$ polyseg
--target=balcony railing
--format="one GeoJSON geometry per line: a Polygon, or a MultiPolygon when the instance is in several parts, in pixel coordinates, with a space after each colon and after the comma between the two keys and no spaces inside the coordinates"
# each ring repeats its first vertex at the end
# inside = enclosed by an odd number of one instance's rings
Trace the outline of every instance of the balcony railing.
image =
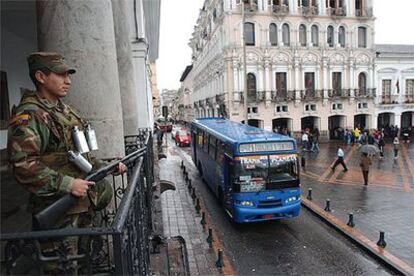
{"type": "Polygon", "coordinates": [[[323,96],[323,90],[319,90],[307,89],[305,90],[300,90],[301,100],[307,101],[312,100],[317,100],[322,98],[323,96]]]}
{"type": "Polygon", "coordinates": [[[311,6],[307,7],[303,6],[299,8],[300,15],[301,14],[306,17],[318,15],[318,7],[314,6],[311,6]]]}
{"type": "Polygon", "coordinates": [[[327,14],[333,17],[339,17],[346,16],[346,10],[343,8],[333,8],[329,7],[331,8],[327,8],[327,14]]]}
{"type": "Polygon", "coordinates": [[[286,102],[291,101],[295,99],[295,91],[291,90],[292,91],[282,90],[279,90],[275,91],[271,91],[271,97],[272,101],[279,102],[286,102]]]}
{"type": "Polygon", "coordinates": [[[152,229],[151,207],[152,203],[152,183],[154,182],[153,167],[152,134],[150,130],[141,130],[138,135],[125,137],[126,152],[127,156],[122,160],[128,167],[127,176],[114,176],[111,172],[115,171],[119,164],[119,160],[97,171],[95,175],[100,175],[94,179],[96,183],[106,177],[112,179],[113,199],[112,204],[98,213],[99,221],[94,221],[94,228],[76,228],[70,227],[50,230],[44,229],[36,231],[19,233],[1,233],[0,239],[4,246],[3,259],[4,273],[9,274],[28,274],[29,272],[42,275],[49,271],[51,266],[55,267],[53,274],[68,274],[77,273],[81,274],[130,275],[150,275],[150,236],[152,229]],[[87,243],[86,252],[73,253],[68,250],[67,238],[77,238],[87,243]],[[53,244],[52,248],[45,254],[44,250],[45,244],[53,244]]]}
{"type": "Polygon", "coordinates": [[[404,99],[404,103],[414,103],[414,95],[405,95],[404,99]]]}
{"type": "Polygon", "coordinates": [[[369,89],[356,89],[354,90],[355,96],[355,98],[374,98],[376,95],[376,90],[375,88],[371,88],[369,89]]]}
{"type": "Polygon", "coordinates": [[[244,5],[244,8],[245,12],[256,12],[258,9],[258,4],[252,1],[246,1],[244,5]]]}
{"type": "Polygon", "coordinates": [[[382,95],[381,98],[381,104],[397,104],[398,102],[398,96],[396,95],[382,95]]]}
{"type": "Polygon", "coordinates": [[[289,13],[289,6],[285,5],[274,5],[273,4],[272,9],[273,14],[278,15],[285,15],[289,13]]]}
{"type": "Polygon", "coordinates": [[[355,11],[355,15],[356,17],[365,18],[369,18],[373,16],[373,12],[372,8],[368,9],[368,8],[366,9],[356,9],[355,11]]]}
{"type": "Polygon", "coordinates": [[[350,96],[350,89],[331,89],[329,90],[328,91],[328,96],[331,98],[346,98],[350,96]]]}

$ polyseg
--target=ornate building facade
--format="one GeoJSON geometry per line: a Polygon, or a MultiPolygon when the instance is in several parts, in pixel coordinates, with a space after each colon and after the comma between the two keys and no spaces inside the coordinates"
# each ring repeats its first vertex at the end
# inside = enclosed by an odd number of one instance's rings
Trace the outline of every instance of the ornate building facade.
{"type": "Polygon", "coordinates": [[[374,42],[374,19],[372,9],[372,0],[244,0],[244,5],[238,0],[206,0],[199,17],[190,44],[193,54],[193,89],[191,93],[195,117],[216,116],[220,113],[224,113],[234,121],[243,121],[247,109],[249,124],[270,130],[287,128],[297,135],[303,129],[319,128],[322,137],[335,138],[338,129],[352,128],[358,126],[365,128],[377,128],[377,119],[375,115],[376,75],[376,52],[374,42]],[[247,79],[247,107],[243,105],[245,75],[247,79]],[[243,59],[243,28],[245,34],[246,60],[243,59]],[[244,6],[245,18],[243,24],[242,6],[244,6]],[[247,70],[243,71],[245,61],[247,70]]]}

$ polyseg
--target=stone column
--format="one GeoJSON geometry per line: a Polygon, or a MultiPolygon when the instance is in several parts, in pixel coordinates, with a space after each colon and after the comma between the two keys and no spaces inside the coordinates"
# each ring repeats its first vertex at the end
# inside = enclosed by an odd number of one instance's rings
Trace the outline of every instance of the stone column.
{"type": "Polygon", "coordinates": [[[130,42],[130,38],[132,30],[130,28],[132,24],[130,22],[132,19],[133,14],[128,8],[127,1],[112,0],[112,10],[114,21],[114,27],[116,40],[116,44],[118,65],[121,100],[122,104],[124,133],[126,135],[132,135],[137,134],[138,128],[138,103],[135,79],[135,72],[132,61],[132,51],[130,42]]]}
{"type": "Polygon", "coordinates": [[[124,152],[122,112],[114,30],[114,25],[111,1],[107,0],[72,1],[73,0],[43,1],[37,0],[38,33],[38,45],[40,51],[53,51],[61,53],[66,57],[68,63],[77,68],[77,72],[72,78],[72,88],[65,101],[74,106],[92,124],[96,131],[100,150],[95,153],[99,158],[123,156],[124,152]]]}

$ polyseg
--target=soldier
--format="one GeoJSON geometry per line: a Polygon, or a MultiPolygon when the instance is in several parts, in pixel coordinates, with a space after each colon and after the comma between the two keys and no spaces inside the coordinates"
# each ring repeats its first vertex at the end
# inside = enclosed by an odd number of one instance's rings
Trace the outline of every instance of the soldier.
{"type": "MultiPolygon", "coordinates": [[[[100,208],[106,207],[112,197],[112,191],[108,182],[101,191],[94,191],[96,185],[92,182],[84,180],[87,174],[69,160],[68,151],[79,152],[75,144],[73,131],[74,126],[83,131],[87,123],[74,109],[60,100],[68,94],[71,84],[70,75],[77,72],[66,65],[63,57],[57,53],[37,52],[28,56],[29,74],[36,87],[36,91],[29,91],[25,92],[10,121],[8,132],[8,142],[9,162],[16,180],[30,192],[29,209],[34,215],[64,195],[70,193],[79,198],[78,203],[70,209],[66,215],[60,219],[55,228],[72,227],[87,227],[91,225],[92,214],[90,198],[100,208]]],[[[96,169],[100,166],[100,162],[92,157],[90,153],[84,153],[83,155],[96,169]]],[[[76,254],[78,239],[69,241],[71,254],[76,254]]],[[[119,173],[125,172],[126,166],[120,162],[119,173]]],[[[42,246],[43,251],[49,249],[42,246]]],[[[53,251],[54,244],[49,250],[53,251]]]]}

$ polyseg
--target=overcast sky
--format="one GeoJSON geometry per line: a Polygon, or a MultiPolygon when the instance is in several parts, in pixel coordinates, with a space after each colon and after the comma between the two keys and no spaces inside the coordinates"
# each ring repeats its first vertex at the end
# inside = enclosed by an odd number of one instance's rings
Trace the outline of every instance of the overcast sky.
{"type": "MultiPolygon", "coordinates": [[[[160,91],[165,88],[170,89],[176,89],[180,87],[179,79],[186,66],[191,64],[191,51],[188,43],[190,38],[204,0],[161,0],[161,7],[160,51],[157,63],[158,87],[160,91]]],[[[374,14],[376,17],[376,35],[375,39],[377,44],[414,44],[414,22],[413,18],[414,4],[414,0],[373,0],[374,4],[374,14]]]]}

